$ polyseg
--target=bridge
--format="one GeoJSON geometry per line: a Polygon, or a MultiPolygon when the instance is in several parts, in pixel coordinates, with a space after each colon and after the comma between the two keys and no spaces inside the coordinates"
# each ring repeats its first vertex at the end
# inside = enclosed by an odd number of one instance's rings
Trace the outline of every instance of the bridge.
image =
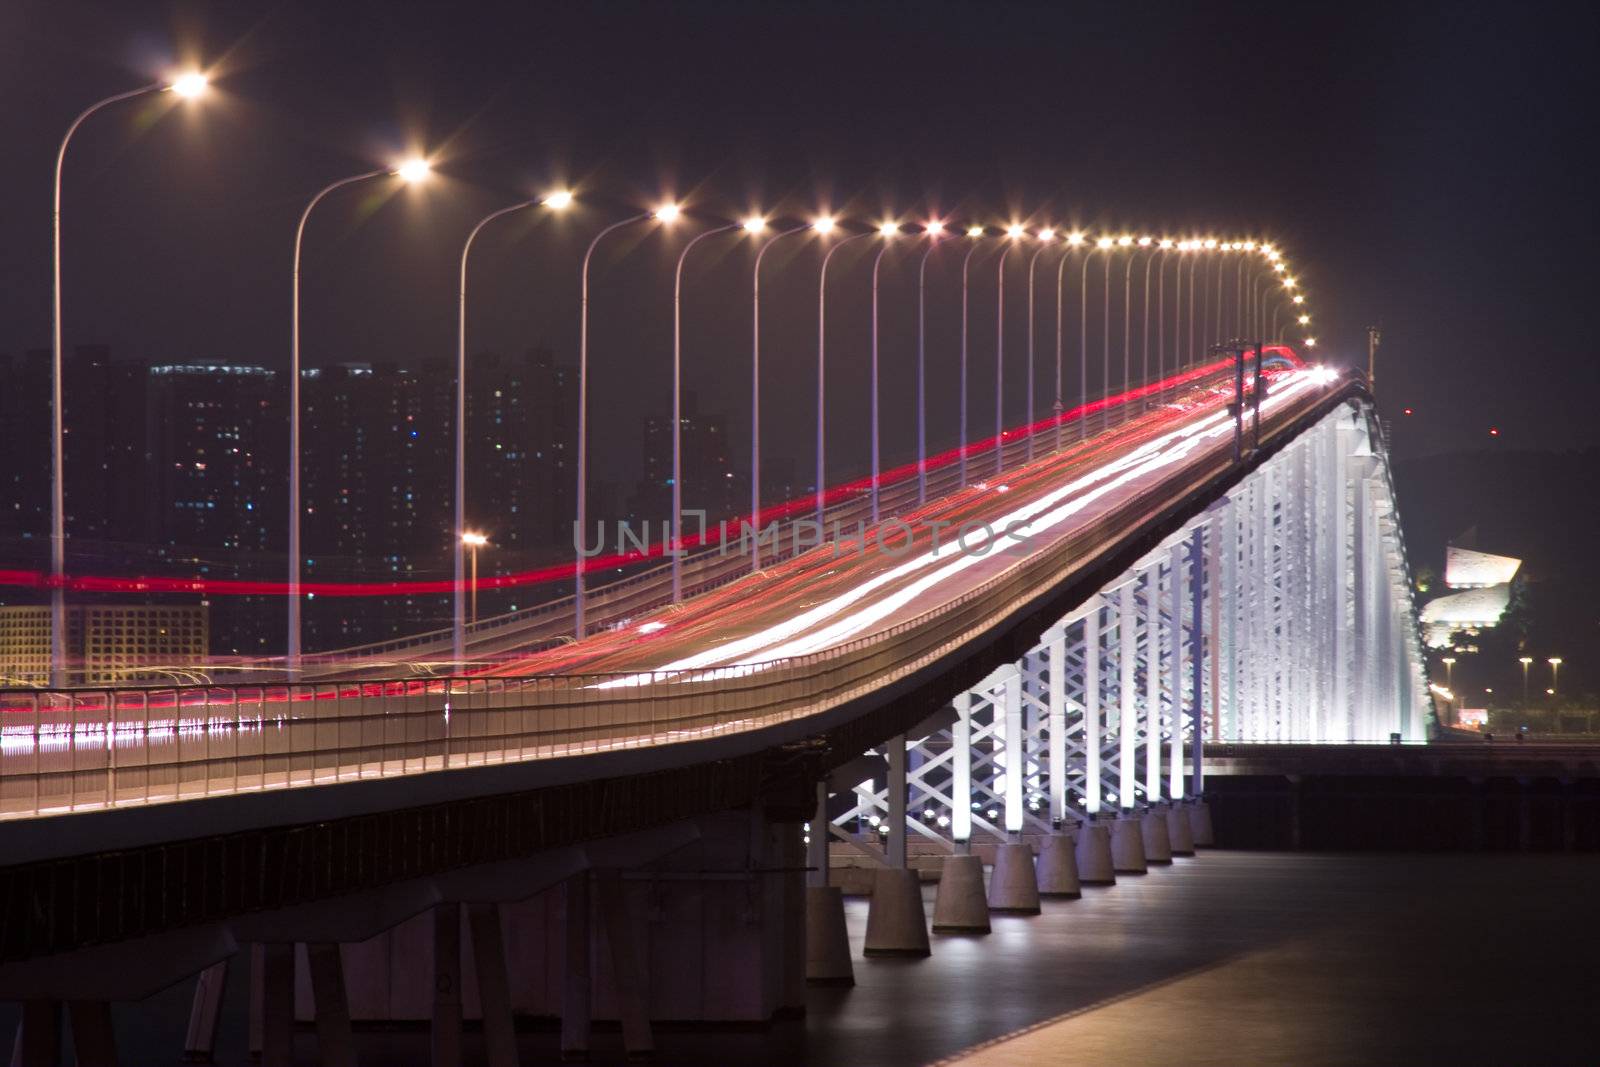
{"type": "Polygon", "coordinates": [[[492,1063],[513,1063],[512,1009],[561,1017],[564,1050],[581,1055],[595,1014],[619,1018],[630,1050],[649,1049],[651,1019],[762,1020],[803,1006],[803,981],[849,981],[839,878],[871,884],[868,953],[931,952],[918,872],[942,869],[933,930],[986,929],[988,910],[1036,912],[1041,899],[1116,880],[1210,843],[1206,751],[1426,742],[1430,703],[1383,437],[1363,379],[1280,357],[1270,365],[1245,344],[1175,376],[1001,435],[984,451],[884,480],[880,501],[849,491],[824,506],[821,538],[782,537],[760,569],[714,545],[685,558],[688,598],[671,603],[664,567],[591,593],[591,620],[578,640],[555,641],[561,604],[473,628],[461,669],[444,672],[450,634],[423,635],[398,658],[392,646],[306,658],[306,679],[151,688],[10,690],[0,694],[0,818],[8,849],[0,877],[0,994],[26,1004],[17,1055],[67,1001],[82,1040],[110,1042],[107,1006],[198,975],[189,1045],[202,1056],[213,1039],[229,959],[247,959],[263,1062],[284,1064],[296,1014],[314,1019],[326,1062],[353,1062],[351,1020],[430,1020],[445,1063],[465,1016],[481,1018],[492,1063]],[[875,503],[881,520],[847,534],[875,503]]]}

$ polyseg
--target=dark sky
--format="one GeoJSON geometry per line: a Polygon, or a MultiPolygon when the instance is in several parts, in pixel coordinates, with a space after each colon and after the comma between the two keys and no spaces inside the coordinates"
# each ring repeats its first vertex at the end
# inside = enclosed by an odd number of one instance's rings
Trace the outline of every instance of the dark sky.
{"type": "MultiPolygon", "coordinates": [[[[466,229],[486,211],[563,182],[619,204],[680,195],[712,212],[830,206],[866,219],[944,210],[996,220],[1270,237],[1283,247],[1312,296],[1324,355],[1359,362],[1368,323],[1383,325],[1379,394],[1404,453],[1489,445],[1559,447],[1600,442],[1595,422],[1593,133],[1595,10],[1575,5],[1223,5],[602,3],[566,5],[378,2],[218,4],[9,0],[0,7],[0,276],[0,351],[48,343],[49,184],[55,144],[78,108],[194,57],[213,67],[221,93],[194,106],[164,98],[98,115],[74,142],[66,179],[67,339],[152,358],[216,357],[281,366],[287,358],[289,252],[296,215],[326,181],[425,147],[448,177],[426,189],[353,191],[320,207],[307,242],[306,364],[453,354],[456,262],[466,229]]],[[[597,259],[594,350],[601,458],[622,478],[638,457],[638,414],[667,397],[671,241],[642,228],[597,259]]],[[[533,211],[490,232],[474,260],[473,349],[518,349],[542,339],[572,358],[580,244],[613,210],[597,205],[557,220],[533,211]]],[[[690,267],[685,331],[688,387],[745,426],[748,258],[739,238],[721,239],[690,267]]],[[[810,420],[816,261],[806,241],[771,259],[768,349],[773,433],[803,435],[810,420]]],[[[836,318],[841,451],[855,445],[864,419],[865,272],[859,261],[841,273],[836,318]]],[[[907,261],[885,268],[887,462],[910,459],[905,387],[913,309],[907,261]]],[[[953,273],[938,269],[937,359],[949,364],[953,273]]],[[[1009,313],[1008,351],[1020,360],[1023,322],[1009,313]]]]}

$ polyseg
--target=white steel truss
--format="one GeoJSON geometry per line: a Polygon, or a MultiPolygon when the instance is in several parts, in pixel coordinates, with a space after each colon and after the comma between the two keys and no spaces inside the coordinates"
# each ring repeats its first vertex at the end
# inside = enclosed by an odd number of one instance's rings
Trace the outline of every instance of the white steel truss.
{"type": "Polygon", "coordinates": [[[855,785],[853,807],[832,817],[832,832],[887,862],[905,862],[891,799],[904,779],[904,829],[953,852],[979,834],[992,838],[1048,830],[1072,818],[1196,795],[1202,790],[1204,743],[1410,741],[1424,740],[1429,707],[1421,643],[1386,453],[1370,406],[1352,400],[1320,420],[1054,626],[1016,663],[1003,665],[909,735],[886,745],[891,775],[855,785]]]}

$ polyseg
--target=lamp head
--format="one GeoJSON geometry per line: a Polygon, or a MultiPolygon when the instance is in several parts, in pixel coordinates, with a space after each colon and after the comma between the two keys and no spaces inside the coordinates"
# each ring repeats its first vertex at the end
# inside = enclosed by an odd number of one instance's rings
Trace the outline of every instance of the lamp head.
{"type": "Polygon", "coordinates": [[[1006,228],[1006,235],[1013,240],[1020,239],[1025,233],[1023,226],[1014,222],[1006,228]]]}
{"type": "Polygon", "coordinates": [[[1135,239],[1130,235],[1125,235],[1118,236],[1116,244],[1120,247],[1128,247],[1132,245],[1135,239]]]}
{"type": "Polygon", "coordinates": [[[664,223],[672,223],[680,217],[682,210],[678,203],[668,202],[658,207],[653,213],[653,218],[664,223]]]}
{"type": "Polygon", "coordinates": [[[399,164],[393,173],[407,183],[416,183],[426,179],[431,174],[431,166],[427,160],[418,157],[406,160],[399,164]]]}
{"type": "Polygon", "coordinates": [[[1298,305],[1304,303],[1305,298],[1303,294],[1295,294],[1292,298],[1293,303],[1298,305]]]}
{"type": "Polygon", "coordinates": [[[542,205],[558,211],[563,210],[570,206],[574,200],[574,195],[570,190],[562,189],[547,194],[541,201],[542,205]]]}
{"type": "Polygon", "coordinates": [[[1315,337],[1307,337],[1305,340],[1306,347],[1313,348],[1316,346],[1317,342],[1315,337]]]}
{"type": "Polygon", "coordinates": [[[980,238],[984,236],[984,229],[982,226],[974,225],[968,228],[966,233],[969,238],[980,238]]]}
{"type": "Polygon", "coordinates": [[[766,227],[766,220],[759,216],[750,216],[741,222],[741,228],[747,233],[754,235],[763,232],[766,227]]]}
{"type": "Polygon", "coordinates": [[[1153,238],[1149,236],[1140,236],[1137,240],[1138,247],[1149,247],[1153,242],[1153,238]]]}
{"type": "Polygon", "coordinates": [[[937,237],[943,234],[945,227],[942,221],[935,219],[924,224],[923,230],[926,235],[932,237],[937,237]]]}
{"type": "Polygon", "coordinates": [[[1037,239],[1043,243],[1050,243],[1055,237],[1055,230],[1050,227],[1045,227],[1038,231],[1036,235],[1037,239]]]}
{"type": "Polygon", "coordinates": [[[812,224],[812,227],[817,233],[825,235],[831,233],[836,225],[836,220],[831,216],[825,215],[817,218],[812,224]]]}
{"type": "Polygon", "coordinates": [[[898,224],[886,221],[878,227],[878,234],[885,239],[889,239],[897,236],[900,232],[898,224]]]}
{"type": "Polygon", "coordinates": [[[1109,237],[1100,237],[1096,243],[1096,247],[1100,249],[1108,249],[1112,247],[1114,243],[1113,239],[1109,237]]]}
{"type": "Polygon", "coordinates": [[[461,536],[462,543],[471,547],[480,547],[488,544],[488,540],[485,534],[480,532],[466,531],[461,536]]]}
{"type": "Polygon", "coordinates": [[[1082,232],[1074,231],[1068,235],[1067,240],[1068,244],[1074,246],[1079,246],[1083,244],[1085,240],[1085,236],[1082,232]]]}
{"type": "Polygon", "coordinates": [[[209,78],[202,72],[189,72],[176,77],[168,87],[170,91],[181,97],[192,99],[202,95],[207,89],[209,85],[209,78]]]}

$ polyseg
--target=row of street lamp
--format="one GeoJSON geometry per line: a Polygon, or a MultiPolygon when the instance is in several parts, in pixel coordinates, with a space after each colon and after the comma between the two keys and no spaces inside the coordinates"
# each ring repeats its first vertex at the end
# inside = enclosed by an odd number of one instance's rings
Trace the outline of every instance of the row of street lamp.
{"type": "MultiPolygon", "coordinates": [[[[1562,657],[1552,656],[1545,660],[1551,669],[1551,686],[1546,690],[1547,695],[1554,696],[1558,694],[1559,682],[1559,669],[1564,661],[1562,657]]],[[[1528,702],[1530,668],[1534,661],[1533,657],[1524,655],[1517,659],[1522,669],[1522,692],[1524,705],[1528,702]]],[[[1453,668],[1457,661],[1455,656],[1445,656],[1439,661],[1445,666],[1447,678],[1446,685],[1453,698],[1454,691],[1453,680],[1453,668]]]]}
{"type": "MultiPolygon", "coordinates": [[[[1166,256],[1178,255],[1172,334],[1179,351],[1184,307],[1183,267],[1188,264],[1188,353],[1195,353],[1196,274],[1204,253],[1239,253],[1231,315],[1224,307],[1221,259],[1212,286],[1209,269],[1201,294],[1216,291],[1215,319],[1208,301],[1201,314],[1202,332],[1221,331],[1226,319],[1238,333],[1279,339],[1280,301],[1268,301],[1275,292],[1286,296],[1297,326],[1309,327],[1303,296],[1278,250],[1258,242],[1123,235],[1092,238],[1076,231],[1063,235],[1049,227],[1030,230],[1017,222],[998,230],[975,223],[962,229],[938,218],[911,227],[893,220],[834,240],[823,257],[819,277],[815,510],[822,522],[826,479],[825,397],[827,272],[834,255],[848,243],[877,237],[882,243],[873,259],[871,301],[871,518],[879,520],[879,276],[882,259],[896,237],[915,237],[928,242],[918,265],[917,426],[918,504],[927,497],[926,362],[926,270],[929,259],[945,239],[964,232],[971,244],[962,260],[959,484],[967,484],[967,394],[969,269],[974,253],[991,237],[1002,242],[997,268],[995,471],[1002,463],[1004,356],[1004,267],[1011,250],[1027,240],[1038,246],[1028,261],[1027,405],[1030,426],[1035,420],[1034,375],[1035,268],[1041,255],[1054,245],[1064,250],[1056,272],[1055,405],[1059,448],[1062,405],[1062,298],[1069,251],[1084,250],[1080,302],[1080,397],[1087,398],[1087,282],[1090,256],[1099,251],[1104,261],[1102,384],[1111,392],[1111,267],[1115,253],[1145,251],[1142,377],[1150,373],[1150,274],[1158,255],[1157,378],[1166,377],[1166,256]],[[1246,286],[1247,260],[1260,257],[1246,286]]],[[[676,261],[673,297],[672,493],[671,591],[674,603],[682,598],[681,516],[681,304],[683,269],[690,251],[702,241],[727,233],[759,238],[752,272],[751,521],[757,523],[761,508],[760,397],[760,270],[765,253],[779,240],[806,232],[825,239],[844,228],[831,214],[773,231],[771,219],[754,215],[737,221],[720,219],[685,243],[676,261]]],[[[56,164],[53,238],[51,626],[52,686],[65,685],[65,560],[61,313],[61,173],[70,138],[87,117],[117,102],[167,91],[187,100],[202,96],[209,86],[205,74],[189,73],[100,101],[77,116],[62,141],[56,164]]],[[[294,240],[291,304],[287,671],[296,677],[301,660],[300,364],[300,266],[304,232],[315,207],[337,190],[386,177],[417,184],[432,174],[428,160],[417,158],[332,181],[311,198],[299,217],[294,240]]],[[[462,246],[459,269],[455,417],[454,660],[464,661],[467,589],[476,592],[476,553],[486,538],[466,528],[465,463],[466,332],[469,254],[487,224],[523,209],[562,211],[577,201],[573,191],[561,189],[500,208],[475,223],[462,246]],[[465,550],[473,552],[473,580],[467,581],[465,550]]],[[[589,241],[580,269],[576,527],[581,538],[587,529],[587,421],[589,277],[592,255],[605,236],[639,223],[673,224],[687,213],[682,205],[670,202],[608,224],[589,241]]],[[[1124,273],[1123,392],[1132,386],[1131,307],[1133,255],[1129,254],[1124,273]]],[[[574,633],[586,634],[586,594],[581,553],[574,567],[574,633]]],[[[751,558],[754,570],[760,567],[759,541],[751,558]]],[[[1026,447],[1030,459],[1035,445],[1030,432],[1026,447]]]]}

